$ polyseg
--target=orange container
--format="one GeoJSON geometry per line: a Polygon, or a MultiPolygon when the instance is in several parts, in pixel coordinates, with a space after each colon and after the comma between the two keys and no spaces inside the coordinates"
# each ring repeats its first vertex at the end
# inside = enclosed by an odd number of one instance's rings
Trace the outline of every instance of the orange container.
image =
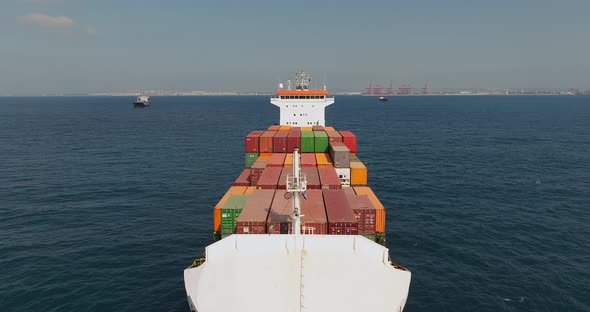
{"type": "Polygon", "coordinates": [[[312,130],[313,132],[312,127],[303,127],[301,128],[302,132],[306,131],[307,132],[312,132],[312,130]]]}
{"type": "Polygon", "coordinates": [[[376,209],[376,232],[385,233],[385,227],[386,213],[385,208],[383,205],[374,193],[370,187],[364,186],[358,186],[353,188],[357,195],[367,195],[369,199],[373,205],[376,209]]]}
{"type": "Polygon", "coordinates": [[[292,168],[293,166],[293,155],[292,153],[288,153],[285,158],[285,160],[283,164],[283,167],[288,168],[292,168]]]}
{"type": "Polygon", "coordinates": [[[361,162],[359,161],[351,161],[350,163],[351,175],[351,185],[367,185],[367,169],[365,165],[361,162]]]}
{"type": "Polygon", "coordinates": [[[316,161],[318,169],[319,168],[329,168],[333,167],[333,164],[329,155],[330,154],[324,153],[315,153],[316,161]]]}
{"type": "Polygon", "coordinates": [[[334,128],[329,126],[325,126],[324,129],[324,131],[336,131],[334,128]]]}
{"type": "Polygon", "coordinates": [[[261,153],[260,152],[259,157],[268,157],[268,158],[272,157],[273,153],[261,153]]]}
{"type": "Polygon", "coordinates": [[[355,153],[351,152],[350,155],[350,157],[357,157],[357,153],[355,153]]]}
{"type": "Polygon", "coordinates": [[[228,199],[231,195],[243,195],[246,191],[248,187],[242,186],[233,186],[228,189],[228,190],[215,206],[214,211],[214,232],[217,233],[220,231],[221,221],[221,210],[223,206],[228,199]]]}
{"type": "Polygon", "coordinates": [[[268,130],[269,131],[277,131],[281,128],[280,127],[279,125],[273,125],[269,127],[268,130]]]}
{"type": "Polygon", "coordinates": [[[277,131],[284,132],[289,132],[291,130],[291,126],[280,126],[279,130],[277,131]]]}
{"type": "Polygon", "coordinates": [[[247,187],[247,188],[243,195],[251,195],[254,191],[255,189],[256,191],[256,187],[254,186],[249,186],[251,187],[247,187]]]}

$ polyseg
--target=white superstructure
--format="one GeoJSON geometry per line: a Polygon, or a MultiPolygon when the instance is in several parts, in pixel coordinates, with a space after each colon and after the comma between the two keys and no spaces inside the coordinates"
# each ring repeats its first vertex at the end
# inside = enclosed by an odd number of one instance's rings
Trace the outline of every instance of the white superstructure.
{"type": "Polygon", "coordinates": [[[311,81],[309,77],[304,71],[296,73],[295,90],[291,90],[291,82],[288,81],[286,90],[282,90],[282,84],[279,84],[279,89],[276,96],[271,98],[271,103],[280,108],[280,125],[302,127],[315,126],[313,125],[325,126],[325,108],[334,103],[334,97],[329,96],[325,86],[323,90],[310,90],[309,85],[311,81]]]}

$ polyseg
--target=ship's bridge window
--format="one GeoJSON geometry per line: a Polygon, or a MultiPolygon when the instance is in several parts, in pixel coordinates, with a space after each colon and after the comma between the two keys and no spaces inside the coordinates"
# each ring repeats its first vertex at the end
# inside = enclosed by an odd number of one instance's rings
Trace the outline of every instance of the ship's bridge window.
{"type": "Polygon", "coordinates": [[[324,99],[324,96],[320,96],[320,99],[324,99]]]}
{"type": "Polygon", "coordinates": [[[284,99],[284,96],[280,96],[281,99],[284,99]]]}

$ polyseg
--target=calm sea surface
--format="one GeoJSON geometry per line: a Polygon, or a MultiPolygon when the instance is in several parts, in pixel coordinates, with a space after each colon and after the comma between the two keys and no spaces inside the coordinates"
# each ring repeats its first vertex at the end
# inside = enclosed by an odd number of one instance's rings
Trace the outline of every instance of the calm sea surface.
{"type": "MultiPolygon", "coordinates": [[[[244,167],[243,136],[251,131],[278,122],[278,111],[266,97],[154,97],[150,108],[133,110],[131,97],[50,97],[46,98],[0,98],[0,311],[188,311],[183,282],[183,271],[212,239],[212,208],[244,167]]],[[[350,129],[359,136],[359,156],[369,168],[369,182],[387,208],[388,243],[393,259],[413,272],[407,311],[590,311],[590,97],[394,97],[384,105],[373,98],[340,96],[327,110],[327,123],[341,130],[350,129]]]]}

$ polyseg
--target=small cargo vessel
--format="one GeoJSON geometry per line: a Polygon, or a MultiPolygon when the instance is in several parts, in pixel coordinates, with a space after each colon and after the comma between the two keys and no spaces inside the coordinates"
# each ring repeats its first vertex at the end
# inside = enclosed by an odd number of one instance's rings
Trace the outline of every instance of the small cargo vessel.
{"type": "Polygon", "coordinates": [[[149,98],[149,96],[138,96],[134,103],[134,107],[145,107],[150,105],[149,98]]]}
{"type": "Polygon", "coordinates": [[[289,80],[285,91],[280,84],[276,96],[271,97],[271,103],[280,108],[280,123],[265,130],[253,131],[245,136],[245,166],[233,184],[213,209],[213,243],[205,248],[205,257],[197,259],[184,272],[184,281],[190,310],[201,312],[226,312],[230,311],[261,312],[291,311],[386,312],[402,311],[407,299],[411,277],[411,272],[391,260],[385,238],[385,208],[368,184],[366,167],[357,156],[357,136],[348,130],[340,131],[325,125],[325,108],[336,101],[323,86],[323,90],[309,90],[310,78],[305,72],[298,72],[294,91],[289,80]]]}
{"type": "Polygon", "coordinates": [[[388,101],[388,98],[383,96],[380,96],[379,99],[379,101],[386,102],[388,101]]]}

